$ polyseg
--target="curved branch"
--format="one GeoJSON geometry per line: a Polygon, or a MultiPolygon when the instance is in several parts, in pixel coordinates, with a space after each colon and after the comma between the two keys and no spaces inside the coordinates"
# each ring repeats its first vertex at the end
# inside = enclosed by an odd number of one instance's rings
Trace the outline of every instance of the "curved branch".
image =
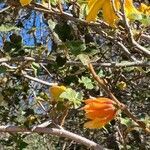
{"type": "Polygon", "coordinates": [[[111,98],[112,100],[116,102],[119,108],[130,118],[137,123],[139,127],[140,127],[145,131],[150,134],[150,129],[146,127],[146,124],[138,119],[138,118],[131,113],[125,104],[121,103],[115,96],[111,91],[106,84],[106,80],[100,78],[96,73],[94,69],[92,64],[89,64],[88,67],[89,71],[92,75],[96,82],[97,81],[99,85],[99,87],[100,85],[111,98]]]}
{"type": "Polygon", "coordinates": [[[104,148],[98,144],[90,140],[76,134],[68,131],[62,128],[58,129],[59,128],[53,128],[37,127],[33,128],[35,129],[29,130],[30,129],[14,126],[0,126],[0,132],[9,132],[11,133],[16,132],[14,133],[18,132],[31,133],[40,133],[49,134],[53,135],[67,138],[77,142],[78,143],[82,144],[88,147],[88,148],[92,148],[94,150],[104,150],[104,148]]]}

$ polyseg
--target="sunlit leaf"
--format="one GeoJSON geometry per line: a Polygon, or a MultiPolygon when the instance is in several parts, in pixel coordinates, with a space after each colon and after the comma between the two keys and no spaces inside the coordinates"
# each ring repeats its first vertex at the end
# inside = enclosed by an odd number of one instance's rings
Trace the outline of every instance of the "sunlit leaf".
{"type": "Polygon", "coordinates": [[[87,90],[88,89],[93,89],[94,87],[91,79],[87,77],[82,76],[80,80],[79,78],[79,83],[83,83],[87,90]]]}
{"type": "Polygon", "coordinates": [[[6,25],[2,24],[0,27],[0,32],[7,32],[15,30],[14,31],[20,30],[18,27],[10,25],[6,25]]]}
{"type": "Polygon", "coordinates": [[[90,59],[88,55],[84,54],[80,54],[77,56],[78,60],[79,58],[83,65],[89,66],[87,65],[90,63],[90,59]]]}
{"type": "Polygon", "coordinates": [[[74,90],[70,88],[67,89],[67,90],[60,95],[60,98],[66,99],[70,102],[72,103],[75,108],[79,107],[81,103],[83,98],[81,93],[77,92],[74,90]]]}

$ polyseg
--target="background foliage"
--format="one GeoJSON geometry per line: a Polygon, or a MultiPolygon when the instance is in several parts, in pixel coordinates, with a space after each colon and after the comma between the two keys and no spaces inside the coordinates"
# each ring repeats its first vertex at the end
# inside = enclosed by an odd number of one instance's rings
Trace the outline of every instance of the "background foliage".
{"type": "MultiPolygon", "coordinates": [[[[112,41],[93,31],[89,27],[65,18],[58,15],[54,16],[26,7],[22,8],[19,4],[19,7],[11,7],[0,13],[0,60],[3,58],[12,59],[9,61],[0,63],[0,125],[20,125],[29,128],[43,122],[49,118],[53,118],[56,124],[60,124],[61,117],[64,111],[69,108],[67,117],[63,125],[64,128],[83,136],[111,149],[137,149],[146,150],[150,149],[150,137],[134,124],[126,115],[122,114],[115,120],[114,120],[104,128],[100,129],[91,130],[83,128],[85,121],[84,113],[80,109],[82,106],[83,99],[87,99],[89,96],[96,97],[105,95],[104,91],[101,89],[90,75],[88,71],[79,61],[79,54],[84,54],[89,56],[93,63],[97,63],[95,67],[99,77],[106,78],[112,91],[120,101],[126,104],[133,113],[140,119],[147,123],[149,122],[150,109],[149,97],[150,99],[149,87],[150,89],[149,76],[150,71],[148,66],[114,67],[105,67],[97,64],[108,62],[109,63],[117,62],[126,63],[130,61],[120,47],[112,41]],[[65,98],[71,96],[74,101],[68,107],[68,101],[60,102],[54,110],[53,105],[50,99],[49,86],[30,80],[25,76],[26,74],[39,79],[49,82],[55,82],[68,87],[72,88],[70,96],[69,93],[65,98]],[[35,59],[33,60],[26,60],[27,56],[35,59]],[[77,99],[73,99],[77,94],[80,95],[77,99]]],[[[40,150],[49,149],[71,149],[82,150],[87,148],[70,140],[60,137],[56,137],[48,135],[30,134],[22,134],[16,133],[12,134],[0,133],[0,149],[42,149],[40,150]]],[[[133,47],[130,45],[125,31],[120,29],[110,29],[99,27],[109,35],[115,38],[119,36],[123,39],[123,43],[127,48],[131,50],[131,54],[138,60],[148,62],[148,57],[133,50],[133,47]]],[[[84,5],[82,5],[83,13],[79,15],[79,6],[72,1],[65,1],[63,7],[64,11],[72,14],[74,18],[82,17],[84,12],[84,5]]],[[[150,32],[149,26],[145,26],[137,21],[131,22],[131,27],[136,36],[140,32],[148,35],[150,32]]],[[[149,40],[144,39],[140,39],[138,43],[150,50],[149,40]]],[[[0,0],[0,6],[1,10],[8,6],[8,1],[0,0]]],[[[56,1],[50,1],[54,9],[58,8],[56,1]]],[[[135,1],[138,4],[142,1],[135,1]]],[[[148,4],[148,1],[143,1],[144,2],[148,4]]]]}

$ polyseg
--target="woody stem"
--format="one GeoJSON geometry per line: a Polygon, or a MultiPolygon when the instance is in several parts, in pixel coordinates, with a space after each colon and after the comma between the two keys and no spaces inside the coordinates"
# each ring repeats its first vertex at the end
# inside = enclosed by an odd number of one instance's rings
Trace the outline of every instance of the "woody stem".
{"type": "Polygon", "coordinates": [[[94,79],[98,82],[99,86],[103,88],[106,93],[110,96],[112,100],[116,102],[118,106],[127,116],[133,120],[144,130],[148,133],[150,133],[150,129],[146,128],[146,124],[144,122],[140,121],[139,120],[139,119],[130,112],[126,105],[120,102],[111,91],[107,85],[106,83],[107,83],[105,79],[100,78],[96,73],[94,69],[92,64],[90,63],[89,62],[88,67],[89,71],[92,75],[94,79]]]}

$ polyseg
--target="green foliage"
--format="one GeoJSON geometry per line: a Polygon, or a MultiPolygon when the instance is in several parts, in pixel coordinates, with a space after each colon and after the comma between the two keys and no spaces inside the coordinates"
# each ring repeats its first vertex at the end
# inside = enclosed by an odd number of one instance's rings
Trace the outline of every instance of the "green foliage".
{"type": "Polygon", "coordinates": [[[80,54],[85,51],[86,48],[84,43],[81,41],[69,41],[68,43],[67,41],[67,46],[72,54],[76,56],[80,54]]]}
{"type": "Polygon", "coordinates": [[[6,67],[2,66],[0,66],[0,74],[6,73],[7,69],[6,67]]]}
{"type": "Polygon", "coordinates": [[[79,78],[79,83],[83,83],[83,84],[87,90],[88,88],[89,90],[94,88],[94,86],[92,80],[90,78],[82,76],[80,80],[79,78]]]}
{"type": "Polygon", "coordinates": [[[73,106],[74,108],[78,108],[79,107],[81,103],[83,98],[82,93],[77,92],[74,90],[70,88],[66,88],[68,89],[60,95],[60,99],[61,98],[68,100],[70,102],[72,102],[70,103],[74,105],[73,106]]]}
{"type": "Polygon", "coordinates": [[[141,14],[131,14],[130,17],[133,21],[137,20],[138,21],[145,27],[146,27],[150,25],[150,16],[149,15],[141,14]]]}
{"type": "MultiPolygon", "coordinates": [[[[127,66],[131,61],[128,55],[117,45],[118,41],[125,46],[134,57],[139,61],[148,62],[149,57],[136,49],[129,41],[128,33],[126,32],[123,22],[119,22],[119,28],[113,29],[100,22],[88,24],[80,19],[84,19],[87,11],[87,1],[83,0],[74,1],[66,0],[61,5],[65,4],[64,10],[71,15],[59,13],[58,0],[50,0],[52,10],[43,11],[43,7],[35,4],[35,7],[29,6],[23,8],[12,6],[1,13],[0,26],[0,125],[14,125],[28,128],[30,130],[33,126],[41,124],[48,119],[52,119],[52,123],[47,128],[60,126],[63,116],[64,122],[63,127],[72,132],[83,136],[109,149],[150,149],[149,141],[149,136],[144,133],[136,124],[123,113],[117,119],[112,121],[108,126],[100,130],[92,130],[86,129],[82,126],[86,122],[85,113],[79,109],[84,105],[84,100],[92,96],[97,97],[105,96],[109,97],[97,83],[93,79],[87,68],[91,61],[98,76],[107,80],[107,86],[116,97],[123,103],[127,105],[129,109],[138,119],[146,124],[146,128],[150,126],[149,117],[149,77],[150,69],[143,62],[142,66],[127,66]],[[53,101],[49,92],[49,88],[48,83],[57,83],[66,86],[67,90],[60,95],[62,99],[58,101],[53,101]],[[117,67],[112,65],[114,63],[120,63],[125,67],[117,67]],[[121,89],[124,83],[128,85],[122,91],[121,89]],[[38,12],[30,9],[40,7],[38,12]],[[8,58],[11,60],[3,62],[3,58],[8,58]],[[107,68],[103,63],[112,64],[107,68]],[[26,77],[22,72],[26,73],[30,78],[26,77]],[[41,80],[46,81],[46,84],[40,82],[41,80]],[[64,114],[67,109],[68,114],[64,114]]],[[[0,134],[0,149],[6,149],[43,150],[47,149],[54,150],[61,150],[62,148],[68,150],[76,149],[83,150],[88,148],[75,142],[72,142],[68,139],[61,137],[43,134],[37,134],[15,133],[11,134],[5,133],[0,134]]],[[[150,45],[149,41],[142,38],[141,34],[149,35],[149,16],[142,15],[138,16],[134,14],[132,22],[129,22],[130,26],[133,31],[134,39],[143,47],[149,49],[150,45]]],[[[7,7],[5,4],[3,7],[7,7]]]]}
{"type": "Polygon", "coordinates": [[[90,64],[90,59],[88,55],[84,54],[80,54],[76,57],[82,62],[83,65],[88,66],[89,62],[90,64]]]}
{"type": "Polygon", "coordinates": [[[149,26],[150,24],[150,16],[143,15],[142,18],[141,20],[140,18],[140,22],[145,26],[149,26]]]}
{"type": "Polygon", "coordinates": [[[21,30],[19,28],[15,26],[7,25],[2,24],[0,27],[0,32],[5,32],[14,31],[21,30]]]}
{"type": "Polygon", "coordinates": [[[71,30],[71,26],[66,23],[68,22],[64,22],[61,24],[56,24],[55,28],[54,29],[54,30],[58,35],[60,39],[64,42],[67,40],[72,40],[73,38],[73,37],[71,33],[72,33],[71,30]]]}

